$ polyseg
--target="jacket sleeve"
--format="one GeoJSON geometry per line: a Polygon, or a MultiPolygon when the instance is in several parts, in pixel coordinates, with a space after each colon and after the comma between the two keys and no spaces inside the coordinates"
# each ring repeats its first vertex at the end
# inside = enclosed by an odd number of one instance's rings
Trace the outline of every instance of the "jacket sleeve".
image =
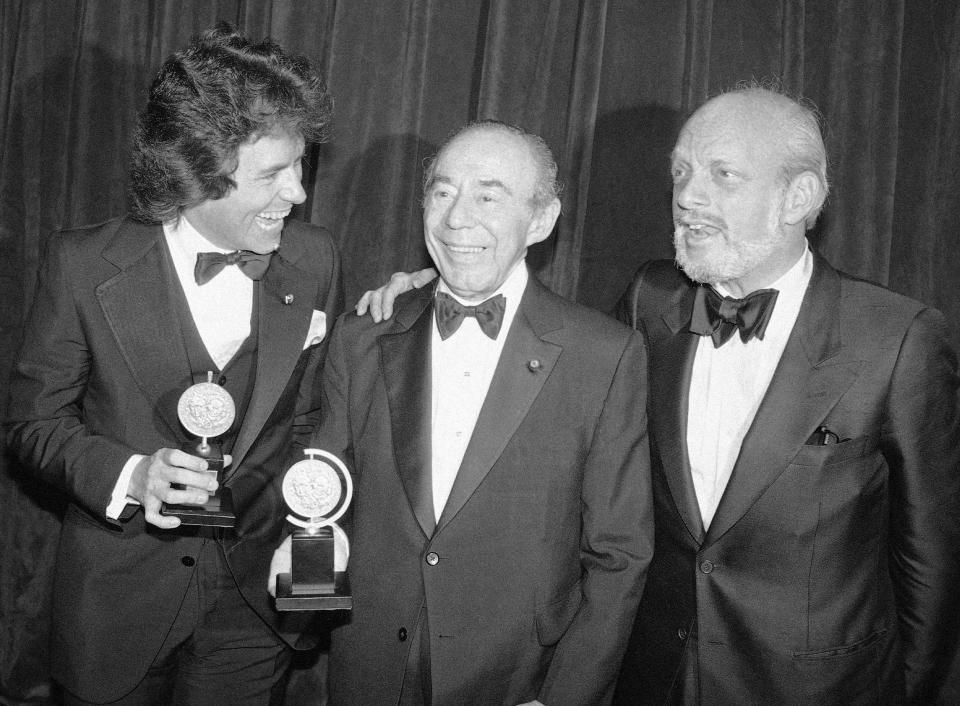
{"type": "Polygon", "coordinates": [[[326,273],[327,287],[320,292],[315,308],[325,313],[327,330],[322,342],[309,351],[310,358],[301,381],[293,425],[293,452],[294,460],[302,459],[302,450],[309,447],[310,438],[320,420],[322,404],[321,391],[321,379],[323,366],[329,347],[335,321],[344,308],[344,297],[341,273],[341,260],[338,250],[331,239],[325,237],[323,241],[326,245],[321,256],[321,261],[326,273]]]}
{"type": "Polygon", "coordinates": [[[653,515],[646,410],[647,378],[646,355],[642,335],[632,332],[614,376],[583,469],[580,558],[582,599],[576,616],[558,643],[538,699],[548,706],[609,703],[641,595],[653,549],[653,515]]]}
{"type": "Polygon", "coordinates": [[[92,359],[74,297],[74,288],[68,264],[71,260],[63,236],[56,235],[51,238],[40,272],[33,305],[25,330],[24,339],[10,378],[8,411],[6,416],[7,442],[22,463],[51,485],[65,492],[96,516],[103,517],[122,466],[136,451],[100,433],[84,417],[84,401],[91,372],[92,359]]]}
{"type": "Polygon", "coordinates": [[[956,552],[960,542],[960,384],[955,353],[950,349],[943,317],[933,309],[924,309],[914,319],[904,337],[891,380],[881,439],[891,473],[891,571],[895,590],[908,702],[919,704],[934,703],[944,683],[956,647],[960,618],[954,594],[960,581],[960,561],[956,552]]]}

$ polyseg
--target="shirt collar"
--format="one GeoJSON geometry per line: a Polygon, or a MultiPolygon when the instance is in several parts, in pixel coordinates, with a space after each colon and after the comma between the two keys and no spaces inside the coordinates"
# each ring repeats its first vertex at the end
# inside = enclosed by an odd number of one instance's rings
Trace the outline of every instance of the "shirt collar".
{"type": "MultiPolygon", "coordinates": [[[[529,279],[525,259],[517,263],[506,279],[497,290],[489,296],[492,297],[501,294],[505,297],[504,315],[500,332],[496,340],[501,347],[506,334],[510,329],[529,279]]],[[[447,293],[462,304],[468,304],[450,290],[441,277],[438,282],[436,291],[447,293]]],[[[435,320],[433,327],[436,335],[438,336],[435,320]]]]}
{"type": "Polygon", "coordinates": [[[212,252],[227,253],[235,251],[216,246],[209,241],[192,226],[187,219],[181,216],[177,219],[163,223],[163,230],[170,249],[175,258],[191,262],[195,262],[197,254],[201,252],[212,252]]]}
{"type": "MultiPolygon", "coordinates": [[[[506,323],[508,315],[511,319],[517,307],[528,282],[529,277],[524,259],[515,265],[513,269],[501,286],[485,299],[501,294],[506,298],[506,307],[504,313],[504,319],[506,323]]],[[[447,293],[462,304],[467,305],[470,304],[452,292],[441,277],[438,279],[437,291],[447,293]]]]}
{"type": "Polygon", "coordinates": [[[768,287],[780,291],[780,297],[786,297],[799,303],[802,299],[805,293],[811,277],[813,268],[813,256],[808,244],[806,244],[802,255],[792,267],[768,287]]]}

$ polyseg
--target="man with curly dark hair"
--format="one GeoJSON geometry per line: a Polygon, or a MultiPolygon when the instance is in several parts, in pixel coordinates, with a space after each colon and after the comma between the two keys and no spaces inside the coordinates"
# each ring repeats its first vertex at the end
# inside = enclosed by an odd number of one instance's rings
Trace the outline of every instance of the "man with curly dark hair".
{"type": "Polygon", "coordinates": [[[62,686],[65,703],[211,703],[254,704],[278,702],[297,632],[282,625],[263,588],[273,550],[280,541],[284,514],[278,482],[318,415],[317,371],[326,351],[326,331],[342,308],[339,255],[330,236],[320,228],[285,218],[306,197],[301,181],[305,146],[323,139],[332,104],[322,80],[305,60],[289,57],[273,41],[253,42],[221,25],[166,60],[154,82],[138,127],[132,165],[131,216],[51,237],[23,344],[11,381],[8,427],[10,444],[26,467],[69,496],[58,553],[54,595],[52,676],[62,686]],[[231,490],[237,523],[232,530],[188,527],[161,511],[162,503],[203,504],[218,485],[205,472],[207,461],[179,449],[191,436],[178,419],[178,398],[190,385],[207,380],[209,372],[236,402],[235,422],[218,440],[232,460],[221,481],[231,490]]]}

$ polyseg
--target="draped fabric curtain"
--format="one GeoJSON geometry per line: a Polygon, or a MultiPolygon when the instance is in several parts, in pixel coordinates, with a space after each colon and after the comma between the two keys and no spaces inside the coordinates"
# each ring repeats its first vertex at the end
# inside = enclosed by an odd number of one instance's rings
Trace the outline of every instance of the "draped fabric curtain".
{"type": "MultiPolygon", "coordinates": [[[[43,241],[57,228],[100,221],[124,212],[128,154],[135,120],[161,59],[219,20],[227,20],[254,38],[269,36],[322,69],[336,101],[331,141],[310,154],[307,201],[294,215],[329,227],[343,251],[348,302],[397,271],[427,264],[420,220],[422,164],[449,132],[471,119],[495,117],[541,134],[554,149],[565,185],[562,214],[553,238],[533,248],[529,257],[540,277],[556,291],[609,311],[641,261],[671,255],[669,154],[682,121],[701,101],[740,80],[778,78],[788,91],[811,98],[824,115],[831,181],[827,210],[810,238],[836,266],[937,306],[946,313],[960,345],[960,236],[960,12],[954,0],[386,0],[244,1],[0,0],[0,257],[6,266],[0,270],[0,380],[6,380],[30,302],[43,241]]],[[[48,700],[46,637],[52,564],[63,500],[4,456],[0,479],[0,699],[12,702],[48,700]]],[[[291,703],[317,703],[323,662],[307,654],[291,683],[291,703]]]]}

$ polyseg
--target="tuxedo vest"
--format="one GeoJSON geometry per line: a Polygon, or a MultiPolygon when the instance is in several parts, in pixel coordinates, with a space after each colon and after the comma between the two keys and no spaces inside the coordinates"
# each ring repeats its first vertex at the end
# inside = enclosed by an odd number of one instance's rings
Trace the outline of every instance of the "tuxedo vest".
{"type": "Polygon", "coordinates": [[[223,369],[218,368],[205,346],[194,321],[182,289],[174,277],[175,296],[184,344],[187,352],[193,385],[207,381],[209,372],[213,372],[213,381],[223,387],[233,399],[236,410],[235,420],[229,430],[214,440],[221,445],[223,453],[231,453],[255,386],[258,341],[259,301],[260,282],[254,282],[250,334],[223,369]]]}

